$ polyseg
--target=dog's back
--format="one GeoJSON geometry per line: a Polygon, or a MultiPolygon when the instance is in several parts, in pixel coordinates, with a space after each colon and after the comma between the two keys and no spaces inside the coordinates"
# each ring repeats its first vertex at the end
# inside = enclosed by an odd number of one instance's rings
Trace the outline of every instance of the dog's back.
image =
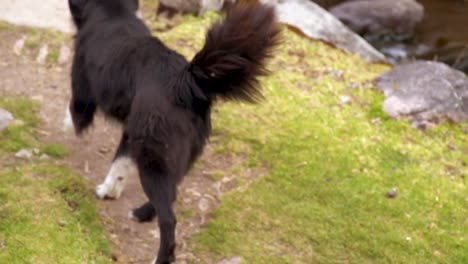
{"type": "MultiPolygon", "coordinates": [[[[188,64],[184,57],[169,49],[158,39],[152,37],[150,32],[141,20],[115,7],[117,1],[113,4],[114,8],[109,8],[109,1],[96,1],[93,6],[87,8],[89,20],[78,32],[75,41],[75,53],[74,68],[78,69],[72,72],[72,78],[80,83],[87,83],[90,89],[77,88],[77,93],[88,93],[89,101],[93,101],[95,105],[109,117],[114,118],[121,122],[125,122],[129,114],[131,105],[137,89],[157,89],[165,86],[169,79],[168,76],[173,76],[188,64]]],[[[162,88],[158,92],[166,92],[162,88]]]]}

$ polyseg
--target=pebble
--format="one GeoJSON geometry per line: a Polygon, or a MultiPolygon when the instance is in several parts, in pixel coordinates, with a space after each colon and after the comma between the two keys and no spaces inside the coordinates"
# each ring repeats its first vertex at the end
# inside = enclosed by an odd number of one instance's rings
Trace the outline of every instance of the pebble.
{"type": "Polygon", "coordinates": [[[23,36],[15,42],[13,49],[13,53],[18,56],[21,55],[23,48],[25,44],[26,37],[24,36],[23,36]]]}
{"type": "Polygon", "coordinates": [[[42,95],[35,95],[31,97],[31,99],[40,103],[42,103],[44,100],[44,96],[42,95]]]}
{"type": "Polygon", "coordinates": [[[398,193],[397,194],[397,190],[398,189],[394,188],[388,192],[387,195],[388,198],[392,198],[392,199],[397,197],[398,193]]]}
{"type": "Polygon", "coordinates": [[[153,229],[155,230],[150,230],[149,232],[155,239],[159,239],[160,237],[160,233],[159,229],[153,229]]]}
{"type": "Polygon", "coordinates": [[[16,159],[17,158],[27,160],[31,159],[33,156],[33,154],[31,150],[24,149],[19,151],[15,154],[16,159]]]}
{"type": "Polygon", "coordinates": [[[42,155],[38,158],[43,161],[44,160],[48,160],[51,158],[46,154],[40,154],[42,155]]]}
{"type": "Polygon", "coordinates": [[[347,104],[351,102],[351,97],[349,96],[343,95],[345,96],[341,96],[340,98],[340,102],[343,104],[347,104]]]}
{"type": "Polygon", "coordinates": [[[201,198],[199,201],[198,206],[200,210],[200,211],[204,213],[208,211],[210,207],[210,200],[206,198],[201,198]]]}
{"type": "Polygon", "coordinates": [[[104,146],[105,147],[101,147],[99,150],[100,153],[105,154],[109,153],[110,151],[110,149],[109,148],[104,146]]]}
{"type": "Polygon", "coordinates": [[[15,120],[12,114],[9,112],[5,110],[0,108],[0,131],[1,131],[7,127],[15,120]]]}
{"type": "Polygon", "coordinates": [[[70,48],[68,46],[64,45],[62,45],[60,49],[60,53],[58,61],[59,64],[64,64],[68,62],[71,54],[70,48]]]}
{"type": "Polygon", "coordinates": [[[45,64],[47,56],[49,52],[48,49],[48,45],[46,44],[44,45],[43,45],[39,51],[37,58],[36,57],[36,62],[40,64],[45,64]]]}
{"type": "Polygon", "coordinates": [[[240,257],[234,257],[230,259],[225,259],[219,262],[218,264],[238,264],[242,263],[242,258],[240,257]]]}

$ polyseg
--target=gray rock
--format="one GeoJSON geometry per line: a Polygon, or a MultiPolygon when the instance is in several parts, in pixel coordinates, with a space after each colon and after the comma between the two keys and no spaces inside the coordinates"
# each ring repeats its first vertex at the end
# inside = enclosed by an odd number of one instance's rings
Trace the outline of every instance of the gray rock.
{"type": "Polygon", "coordinates": [[[68,62],[71,56],[71,52],[72,53],[69,47],[65,45],[62,45],[60,49],[60,52],[58,62],[60,64],[64,64],[68,62]]]}
{"type": "Polygon", "coordinates": [[[219,262],[218,264],[238,264],[242,263],[242,258],[240,257],[234,257],[230,259],[225,259],[219,262]]]}
{"type": "Polygon", "coordinates": [[[368,61],[375,62],[381,62],[386,60],[384,56],[374,48],[366,41],[348,28],[336,18],[318,5],[308,0],[266,0],[263,2],[269,2],[275,5],[281,22],[297,29],[308,37],[321,40],[331,44],[345,51],[358,54],[368,61]]]}
{"type": "Polygon", "coordinates": [[[18,56],[21,55],[23,49],[25,44],[26,38],[26,36],[23,36],[15,42],[13,49],[13,53],[18,56]]]}
{"type": "Polygon", "coordinates": [[[9,112],[5,110],[0,108],[0,131],[4,130],[7,127],[15,120],[12,114],[9,112]]]}
{"type": "Polygon", "coordinates": [[[396,188],[392,188],[391,190],[387,192],[387,197],[392,199],[397,197],[398,193],[396,188]]]}
{"type": "Polygon", "coordinates": [[[39,51],[39,52],[36,58],[36,62],[40,64],[45,64],[47,57],[49,53],[48,45],[46,44],[44,44],[39,51]]]}
{"type": "Polygon", "coordinates": [[[202,213],[203,213],[207,212],[210,208],[210,200],[209,200],[205,198],[202,198],[199,200],[198,207],[202,213]]]}
{"type": "Polygon", "coordinates": [[[70,33],[74,32],[75,29],[72,22],[68,6],[68,1],[62,0],[44,0],[40,1],[34,0],[17,0],[13,1],[0,1],[0,20],[3,20],[13,24],[45,28],[52,28],[63,32],[70,33]]]}
{"type": "Polygon", "coordinates": [[[415,0],[358,0],[345,2],[331,8],[330,12],[357,33],[363,35],[378,35],[390,33],[408,35],[412,34],[415,26],[422,21],[424,14],[424,7],[415,0]]]}
{"type": "Polygon", "coordinates": [[[200,15],[208,11],[221,11],[226,4],[232,4],[236,0],[160,0],[159,8],[160,10],[159,12],[163,12],[161,10],[171,10],[176,12],[185,13],[190,13],[200,15]]]}
{"type": "Polygon", "coordinates": [[[23,149],[23,150],[18,151],[15,155],[16,158],[27,160],[31,159],[33,157],[33,153],[32,150],[23,149]]]}
{"type": "Polygon", "coordinates": [[[377,78],[378,88],[385,94],[386,98],[383,106],[385,110],[391,117],[395,118],[408,117],[413,123],[414,127],[424,128],[428,125],[432,124],[436,124],[445,119],[455,122],[464,122],[468,120],[468,79],[465,74],[457,70],[453,69],[442,63],[426,61],[417,61],[397,66],[392,70],[377,78]]]}

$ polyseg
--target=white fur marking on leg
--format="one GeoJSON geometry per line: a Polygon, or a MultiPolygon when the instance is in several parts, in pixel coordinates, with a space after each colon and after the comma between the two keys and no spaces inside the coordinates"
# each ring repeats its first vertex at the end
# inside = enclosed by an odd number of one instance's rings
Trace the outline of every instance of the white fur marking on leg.
{"type": "Polygon", "coordinates": [[[134,215],[133,210],[130,210],[128,213],[128,219],[138,222],[140,220],[134,215]]]}
{"type": "Polygon", "coordinates": [[[138,9],[135,13],[136,17],[142,20],[143,20],[143,15],[140,9],[138,9]]]}
{"type": "Polygon", "coordinates": [[[70,114],[70,109],[68,106],[66,110],[66,115],[63,121],[63,131],[70,133],[72,133],[74,130],[74,125],[72,119],[71,112],[70,114]]]}
{"type": "Polygon", "coordinates": [[[126,157],[122,157],[117,159],[113,162],[108,174],[105,180],[101,185],[97,186],[96,191],[97,196],[102,199],[107,198],[112,198],[116,199],[120,197],[125,186],[127,180],[130,175],[136,173],[136,167],[134,163],[130,158],[126,157]]]}

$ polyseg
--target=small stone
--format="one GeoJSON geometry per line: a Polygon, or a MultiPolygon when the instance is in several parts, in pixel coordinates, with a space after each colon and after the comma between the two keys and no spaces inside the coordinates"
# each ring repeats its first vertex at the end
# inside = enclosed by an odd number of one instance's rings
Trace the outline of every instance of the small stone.
{"type": "Polygon", "coordinates": [[[70,48],[68,46],[64,45],[62,45],[60,49],[60,53],[58,61],[59,64],[64,64],[68,62],[71,54],[70,48]]]}
{"type": "Polygon", "coordinates": [[[10,125],[15,120],[12,114],[9,112],[5,110],[0,108],[0,131],[1,131],[10,125]]]}
{"type": "Polygon", "coordinates": [[[219,262],[218,264],[238,264],[242,263],[242,258],[240,257],[234,257],[230,259],[225,259],[219,262]]]}
{"type": "Polygon", "coordinates": [[[331,70],[329,71],[328,72],[328,73],[331,77],[335,79],[339,79],[343,77],[344,72],[341,70],[331,70]]]}
{"type": "Polygon", "coordinates": [[[397,197],[398,193],[397,194],[397,190],[398,189],[394,188],[392,189],[387,193],[387,197],[389,198],[393,198],[392,199],[397,197]]]}
{"type": "Polygon", "coordinates": [[[22,120],[15,120],[13,123],[14,126],[20,127],[25,125],[25,122],[22,120]]]}
{"type": "Polygon", "coordinates": [[[381,124],[382,122],[383,121],[379,118],[375,118],[371,120],[371,123],[374,124],[381,124]]]}
{"type": "Polygon", "coordinates": [[[87,161],[85,161],[84,165],[84,169],[85,173],[88,173],[86,174],[90,173],[89,162],[87,161]]]}
{"type": "Polygon", "coordinates": [[[31,99],[40,103],[42,103],[44,100],[44,96],[42,95],[35,95],[31,97],[31,99]]]}
{"type": "Polygon", "coordinates": [[[18,56],[21,55],[25,42],[26,38],[27,37],[23,36],[15,42],[13,49],[13,53],[18,56]]]}
{"type": "Polygon", "coordinates": [[[207,212],[209,210],[210,206],[210,201],[206,198],[201,198],[199,201],[198,206],[200,210],[200,211],[205,212],[207,212]]]}
{"type": "Polygon", "coordinates": [[[48,160],[51,158],[46,154],[41,154],[39,158],[39,160],[44,161],[44,160],[48,160]]]}
{"type": "Polygon", "coordinates": [[[68,223],[63,220],[60,220],[58,223],[60,227],[65,227],[67,224],[68,223]]]}
{"type": "Polygon", "coordinates": [[[44,45],[43,45],[39,51],[37,58],[36,57],[36,62],[40,64],[45,64],[47,56],[49,52],[48,49],[48,45],[46,44],[44,45]]]}
{"type": "Polygon", "coordinates": [[[191,194],[196,197],[201,197],[201,196],[200,192],[196,191],[195,189],[191,188],[192,189],[187,189],[186,192],[191,194]]]}
{"type": "Polygon", "coordinates": [[[100,153],[105,154],[109,153],[110,151],[111,150],[107,147],[101,147],[99,150],[100,153]]]}
{"type": "Polygon", "coordinates": [[[340,98],[340,102],[343,104],[347,104],[351,102],[351,97],[349,96],[343,95],[345,96],[341,96],[340,98]]]}
{"type": "Polygon", "coordinates": [[[30,150],[25,149],[21,150],[15,154],[15,157],[21,159],[28,160],[32,158],[33,156],[33,154],[31,150],[30,150]]]}
{"type": "Polygon", "coordinates": [[[133,230],[127,225],[124,225],[122,229],[123,229],[124,232],[129,233],[133,230]]]}
{"type": "Polygon", "coordinates": [[[160,233],[159,229],[153,229],[155,230],[150,230],[150,234],[156,239],[159,239],[160,237],[160,233]]]}

